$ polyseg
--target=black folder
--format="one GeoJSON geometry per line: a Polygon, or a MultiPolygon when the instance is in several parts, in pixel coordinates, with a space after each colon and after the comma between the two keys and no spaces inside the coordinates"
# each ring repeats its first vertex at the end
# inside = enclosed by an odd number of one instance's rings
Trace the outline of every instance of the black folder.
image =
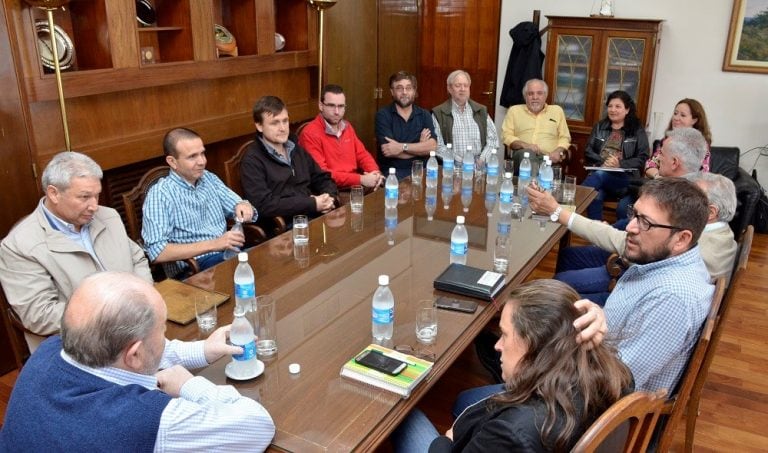
{"type": "Polygon", "coordinates": [[[502,274],[456,263],[452,263],[434,280],[433,284],[435,289],[477,298],[489,301],[504,287],[505,280],[505,276],[502,274]]]}

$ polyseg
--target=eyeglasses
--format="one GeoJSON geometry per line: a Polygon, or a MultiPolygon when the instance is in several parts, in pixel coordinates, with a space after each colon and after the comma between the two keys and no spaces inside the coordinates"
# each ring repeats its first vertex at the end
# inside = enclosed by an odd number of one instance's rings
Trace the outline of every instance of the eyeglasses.
{"type": "Polygon", "coordinates": [[[323,107],[324,106],[332,110],[336,110],[336,109],[340,110],[344,110],[346,107],[346,105],[344,104],[337,104],[327,103],[323,103],[323,107]]]}
{"type": "Polygon", "coordinates": [[[422,349],[416,350],[410,345],[405,344],[395,346],[396,351],[404,354],[409,355],[425,360],[434,362],[436,358],[436,354],[431,350],[426,348],[422,349]]]}
{"type": "Polygon", "coordinates": [[[398,92],[411,92],[415,90],[416,89],[412,86],[408,85],[409,86],[397,86],[393,87],[393,91],[398,92]]]}
{"type": "Polygon", "coordinates": [[[675,226],[653,223],[645,216],[636,212],[634,208],[630,208],[628,211],[628,218],[631,222],[633,219],[637,221],[637,223],[641,231],[647,231],[653,228],[661,228],[673,230],[684,230],[685,228],[675,226]]]}

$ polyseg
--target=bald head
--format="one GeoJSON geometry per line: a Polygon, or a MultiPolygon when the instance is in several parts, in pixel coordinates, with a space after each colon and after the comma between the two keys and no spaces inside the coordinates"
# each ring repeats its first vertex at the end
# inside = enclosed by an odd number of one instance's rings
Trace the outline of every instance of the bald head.
{"type": "Polygon", "coordinates": [[[83,280],[71,297],[62,316],[61,331],[63,349],[78,362],[91,367],[102,367],[114,365],[123,350],[137,341],[146,339],[159,324],[164,322],[167,312],[162,298],[152,285],[130,273],[112,272],[102,272],[90,276],[83,280]]]}

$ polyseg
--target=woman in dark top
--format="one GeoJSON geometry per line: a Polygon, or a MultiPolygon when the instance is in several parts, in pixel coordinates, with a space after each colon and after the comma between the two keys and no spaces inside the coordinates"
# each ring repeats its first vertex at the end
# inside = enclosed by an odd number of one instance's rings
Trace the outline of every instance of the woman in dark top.
{"type": "Polygon", "coordinates": [[[568,451],[595,419],[632,386],[630,370],[619,360],[614,349],[604,343],[591,348],[585,344],[579,344],[573,322],[580,314],[573,304],[580,296],[566,284],[553,280],[538,280],[524,284],[512,291],[502,311],[499,324],[502,334],[494,348],[501,353],[502,376],[505,382],[502,391],[480,401],[464,410],[444,436],[440,436],[422,412],[415,409],[393,434],[392,439],[396,451],[483,451],[568,451]]]}
{"type": "Polygon", "coordinates": [[[646,161],[649,157],[649,146],[647,136],[636,115],[636,106],[629,94],[619,90],[609,94],[606,103],[607,112],[606,117],[594,126],[585,149],[585,161],[587,166],[603,167],[607,170],[599,170],[590,173],[582,184],[596,189],[599,193],[587,210],[587,216],[592,219],[602,220],[603,201],[608,194],[622,196],[634,173],[615,172],[607,169],[614,168],[629,169],[637,171],[633,176],[638,177],[642,174],[646,161]]]}

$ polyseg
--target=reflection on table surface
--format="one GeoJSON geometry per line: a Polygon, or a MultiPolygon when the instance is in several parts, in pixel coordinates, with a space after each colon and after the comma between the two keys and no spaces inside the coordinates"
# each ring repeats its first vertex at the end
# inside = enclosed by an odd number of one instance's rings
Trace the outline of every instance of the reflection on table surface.
{"type": "MultiPolygon", "coordinates": [[[[235,385],[242,393],[259,400],[274,418],[278,430],[272,445],[289,451],[368,450],[379,444],[459,355],[495,313],[497,306],[481,302],[478,312],[471,314],[439,310],[437,341],[428,348],[436,354],[437,360],[430,376],[416,388],[409,399],[340,377],[341,366],[371,342],[371,300],[379,274],[388,274],[395,299],[395,330],[390,346],[409,345],[420,351],[415,335],[415,311],[418,300],[434,298],[443,293],[432,288],[433,280],[448,266],[450,236],[457,215],[465,215],[470,238],[467,265],[489,270],[493,268],[493,246],[498,233],[498,205],[490,218],[486,215],[483,186],[476,186],[468,214],[463,212],[458,193],[451,198],[448,209],[444,209],[439,186],[436,212],[432,221],[427,221],[424,186],[413,187],[408,180],[401,182],[397,225],[394,231],[395,245],[388,245],[385,231],[383,189],[366,195],[363,213],[354,214],[345,206],[310,222],[309,263],[294,260],[291,232],[287,232],[248,251],[250,264],[255,274],[257,294],[271,294],[277,301],[278,355],[265,361],[266,369],[263,375],[251,381],[237,382],[224,377],[224,367],[230,358],[224,358],[198,373],[216,383],[235,385]],[[287,371],[290,363],[300,363],[302,372],[293,376],[287,371]]],[[[522,282],[566,231],[557,224],[526,218],[510,224],[509,233],[513,243],[507,276],[508,286],[498,297],[501,301],[512,287],[522,282]]],[[[187,279],[188,284],[233,294],[234,259],[187,279]]],[[[183,326],[168,322],[168,338],[195,339],[198,335],[196,323],[183,326]]],[[[218,308],[219,325],[231,322],[234,303],[234,297],[218,308]]],[[[591,189],[580,187],[577,193],[577,210],[583,210],[594,195],[591,189]]]]}

